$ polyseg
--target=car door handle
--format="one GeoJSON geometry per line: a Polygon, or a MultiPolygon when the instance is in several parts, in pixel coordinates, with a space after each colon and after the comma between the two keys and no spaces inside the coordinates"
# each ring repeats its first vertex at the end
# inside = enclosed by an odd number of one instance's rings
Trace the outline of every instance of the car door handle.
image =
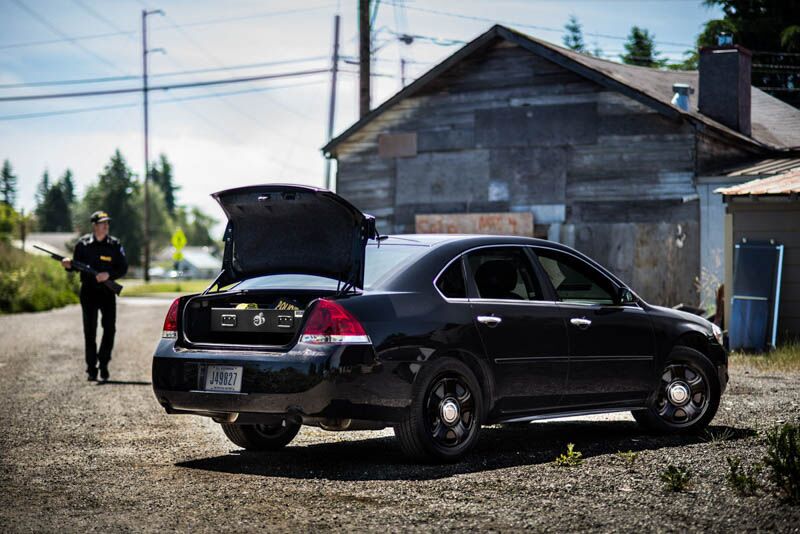
{"type": "Polygon", "coordinates": [[[502,320],[502,318],[494,316],[478,316],[477,319],[479,323],[485,324],[490,327],[494,327],[498,325],[502,320]]]}
{"type": "Polygon", "coordinates": [[[570,321],[571,324],[576,326],[582,330],[586,330],[591,325],[592,321],[585,318],[572,318],[570,321]]]}

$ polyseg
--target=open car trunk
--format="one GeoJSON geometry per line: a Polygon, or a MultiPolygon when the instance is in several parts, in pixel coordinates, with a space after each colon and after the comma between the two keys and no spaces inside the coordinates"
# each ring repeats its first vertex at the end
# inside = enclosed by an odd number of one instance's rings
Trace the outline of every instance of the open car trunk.
{"type": "Polygon", "coordinates": [[[293,346],[302,326],[305,312],[311,302],[322,297],[333,295],[335,290],[291,290],[265,289],[199,295],[189,298],[184,307],[181,321],[182,329],[182,343],[191,346],[208,346],[238,348],[265,348],[278,349],[293,346]]]}
{"type": "Polygon", "coordinates": [[[250,278],[273,274],[306,274],[328,278],[340,282],[345,289],[363,287],[365,248],[368,240],[376,235],[375,222],[372,216],[364,214],[343,198],[328,190],[293,184],[264,184],[221,191],[211,195],[218,201],[228,220],[221,273],[215,283],[220,287],[250,278]]]}

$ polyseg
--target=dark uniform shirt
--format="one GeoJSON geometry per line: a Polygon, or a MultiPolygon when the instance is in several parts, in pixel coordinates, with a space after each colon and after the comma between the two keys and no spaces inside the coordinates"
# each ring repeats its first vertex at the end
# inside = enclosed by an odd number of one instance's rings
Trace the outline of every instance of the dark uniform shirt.
{"type": "MultiPolygon", "coordinates": [[[[122,277],[127,273],[128,265],[124,250],[118,238],[108,235],[103,241],[98,241],[93,234],[88,234],[81,237],[75,247],[73,259],[87,264],[99,272],[108,272],[111,280],[122,277]]],[[[92,275],[81,272],[81,282],[86,287],[99,288],[96,278],[92,275]]]]}

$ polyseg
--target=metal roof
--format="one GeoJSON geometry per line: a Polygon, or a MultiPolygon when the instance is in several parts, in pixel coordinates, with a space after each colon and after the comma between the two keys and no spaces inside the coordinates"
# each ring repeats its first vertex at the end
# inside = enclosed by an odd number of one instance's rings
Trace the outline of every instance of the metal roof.
{"type": "Polygon", "coordinates": [[[787,172],[770,177],[757,179],[733,186],[729,187],[716,189],[714,193],[719,193],[726,196],[749,196],[778,195],[788,195],[800,193],[800,168],[792,171],[787,172]]]}
{"type": "Polygon", "coordinates": [[[440,63],[355,123],[327,144],[322,149],[325,154],[333,154],[337,146],[374,119],[403,99],[421,93],[436,79],[473,54],[486,49],[500,40],[512,42],[561,66],[613,90],[619,91],[671,117],[681,116],[700,123],[737,141],[742,145],[756,149],[783,150],[800,147],[800,111],[754,87],[751,91],[751,113],[752,133],[749,137],[700,113],[697,108],[699,97],[699,73],[695,71],[673,71],[626,65],[575,52],[532,37],[500,25],[496,25],[440,63]],[[695,89],[695,94],[690,100],[689,111],[684,111],[671,104],[673,83],[686,83],[695,89]]]}
{"type": "Polygon", "coordinates": [[[726,176],[734,177],[745,176],[771,175],[780,174],[800,167],[800,158],[780,158],[778,159],[766,159],[755,163],[751,163],[744,167],[740,167],[735,170],[728,172],[726,176]]]}

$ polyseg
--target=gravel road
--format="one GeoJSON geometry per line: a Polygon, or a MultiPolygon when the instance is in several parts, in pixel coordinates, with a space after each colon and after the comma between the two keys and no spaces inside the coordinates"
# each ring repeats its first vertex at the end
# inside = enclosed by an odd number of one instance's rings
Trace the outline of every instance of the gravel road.
{"type": "Polygon", "coordinates": [[[117,343],[111,365],[112,381],[102,386],[84,381],[80,310],[75,306],[48,312],[0,317],[0,424],[0,532],[57,531],[163,531],[350,530],[393,531],[408,530],[665,531],[800,530],[800,507],[782,503],[768,488],[751,497],[738,497],[725,480],[727,456],[740,456],[749,467],[764,455],[763,432],[778,422],[800,420],[800,375],[772,375],[734,368],[730,386],[712,426],[713,440],[682,437],[655,438],[641,434],[628,414],[484,429],[476,450],[459,464],[446,466],[408,464],[393,441],[392,431],[333,433],[305,426],[285,452],[250,455],[228,442],[214,422],[193,416],[167,416],[155,401],[150,384],[150,360],[169,301],[122,299],[119,304],[117,343]],[[683,493],[667,493],[658,475],[670,464],[686,466],[693,472],[692,486],[683,493]],[[558,467],[552,460],[572,441],[586,460],[578,467],[558,467]],[[639,454],[631,468],[615,452],[630,450],[639,454]]]}

